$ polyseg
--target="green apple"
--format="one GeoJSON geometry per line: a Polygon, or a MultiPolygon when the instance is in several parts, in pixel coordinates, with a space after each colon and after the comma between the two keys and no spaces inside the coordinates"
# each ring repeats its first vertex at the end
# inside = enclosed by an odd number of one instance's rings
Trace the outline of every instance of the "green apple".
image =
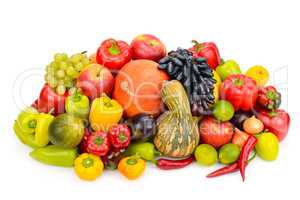
{"type": "Polygon", "coordinates": [[[218,73],[222,80],[222,81],[226,79],[229,75],[236,74],[240,74],[242,73],[240,68],[238,64],[233,60],[227,60],[227,61],[219,65],[216,69],[217,73],[218,73]]]}

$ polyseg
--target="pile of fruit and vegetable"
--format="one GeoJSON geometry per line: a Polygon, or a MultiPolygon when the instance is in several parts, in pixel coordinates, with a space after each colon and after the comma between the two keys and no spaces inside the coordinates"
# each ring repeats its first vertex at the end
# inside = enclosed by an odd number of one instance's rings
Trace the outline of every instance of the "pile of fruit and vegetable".
{"type": "Polygon", "coordinates": [[[155,35],[143,34],[134,38],[130,45],[121,40],[109,39],[102,42],[95,53],[88,55],[86,51],[69,56],[65,53],[57,53],[51,62],[46,66],[45,83],[36,101],[21,112],[15,121],[13,128],[20,141],[33,149],[29,156],[45,164],[64,167],[74,167],[75,172],[82,180],[93,180],[102,174],[103,170],[117,170],[129,179],[135,179],[142,175],[148,162],[163,170],[184,168],[195,161],[201,166],[211,166],[219,162],[223,167],[207,175],[208,178],[215,177],[239,171],[244,181],[246,168],[257,155],[264,160],[272,161],[277,159],[280,143],[287,135],[290,123],[289,113],[279,108],[282,97],[275,87],[267,84],[269,77],[268,71],[263,66],[252,66],[246,73],[242,72],[237,62],[233,60],[223,60],[216,45],[211,42],[200,43],[196,41],[187,49],[181,47],[167,52],[165,45],[155,35]]]}

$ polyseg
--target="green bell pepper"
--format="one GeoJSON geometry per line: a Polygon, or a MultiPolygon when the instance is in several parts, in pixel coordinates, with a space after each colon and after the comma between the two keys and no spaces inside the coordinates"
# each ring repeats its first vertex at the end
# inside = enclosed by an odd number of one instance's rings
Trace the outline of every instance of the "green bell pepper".
{"type": "Polygon", "coordinates": [[[74,165],[74,161],[77,157],[78,156],[78,152],[77,148],[71,148],[69,149],[60,147],[53,145],[48,145],[48,146],[40,148],[38,148],[34,150],[30,153],[30,156],[36,160],[42,163],[55,166],[67,167],[71,167],[74,165]]]}
{"type": "Polygon", "coordinates": [[[77,91],[76,93],[72,95],[67,97],[66,99],[65,108],[67,113],[72,114],[82,119],[87,119],[89,114],[90,107],[89,106],[89,100],[87,96],[80,94],[81,93],[77,91]]]}

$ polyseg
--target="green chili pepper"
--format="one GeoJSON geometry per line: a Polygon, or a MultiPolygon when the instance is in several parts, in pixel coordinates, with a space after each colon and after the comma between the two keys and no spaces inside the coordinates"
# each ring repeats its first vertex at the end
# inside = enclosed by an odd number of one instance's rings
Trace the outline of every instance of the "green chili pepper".
{"type": "Polygon", "coordinates": [[[142,158],[148,161],[155,162],[155,159],[156,157],[161,155],[161,153],[156,150],[154,144],[153,144],[149,142],[145,142],[141,143],[142,142],[138,143],[134,143],[130,145],[129,146],[125,153],[125,155],[130,156],[134,155],[138,155],[142,158]]]}
{"type": "Polygon", "coordinates": [[[59,147],[54,145],[51,145],[33,150],[30,154],[31,157],[40,162],[45,164],[57,166],[66,167],[72,167],[74,164],[74,160],[78,157],[78,153],[76,148],[72,149],[68,149],[59,147]]]}

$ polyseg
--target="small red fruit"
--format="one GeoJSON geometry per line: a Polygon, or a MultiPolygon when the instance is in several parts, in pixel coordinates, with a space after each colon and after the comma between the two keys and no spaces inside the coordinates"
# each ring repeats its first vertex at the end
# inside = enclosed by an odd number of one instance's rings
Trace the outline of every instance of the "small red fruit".
{"type": "Polygon", "coordinates": [[[279,107],[281,103],[281,94],[277,91],[275,87],[271,86],[265,86],[267,87],[260,88],[258,91],[257,104],[261,107],[265,109],[271,110],[275,110],[275,109],[279,108],[279,107]]]}
{"type": "Polygon", "coordinates": [[[93,133],[87,137],[87,148],[86,148],[88,153],[91,153],[98,156],[102,156],[106,155],[109,151],[110,149],[110,145],[107,133],[106,132],[98,131],[93,133]]]}
{"type": "Polygon", "coordinates": [[[91,100],[92,100],[98,97],[103,93],[107,94],[108,95],[110,94],[113,88],[114,83],[114,79],[112,74],[109,69],[98,64],[91,64],[86,67],[81,72],[77,80],[77,87],[81,89],[84,95],[88,96],[91,100]]]}
{"type": "Polygon", "coordinates": [[[131,42],[131,46],[133,53],[133,59],[145,59],[152,60],[156,62],[157,62],[166,55],[166,48],[164,44],[156,37],[152,35],[148,34],[143,34],[133,38],[135,39],[131,42]]]}
{"type": "Polygon", "coordinates": [[[131,133],[129,127],[124,124],[119,124],[111,127],[108,134],[109,140],[112,146],[118,149],[125,148],[130,144],[130,137],[131,133]]]}
{"type": "Polygon", "coordinates": [[[233,134],[233,125],[229,122],[223,122],[219,121],[212,117],[205,117],[204,119],[200,121],[199,130],[200,136],[200,140],[202,143],[209,144],[217,148],[221,147],[221,146],[230,142],[232,138],[233,134]]]}
{"type": "Polygon", "coordinates": [[[108,68],[112,70],[118,70],[131,60],[132,56],[132,52],[130,46],[125,42],[120,40],[116,40],[111,38],[104,41],[103,41],[97,51],[96,56],[97,63],[101,64],[108,68]]]}

